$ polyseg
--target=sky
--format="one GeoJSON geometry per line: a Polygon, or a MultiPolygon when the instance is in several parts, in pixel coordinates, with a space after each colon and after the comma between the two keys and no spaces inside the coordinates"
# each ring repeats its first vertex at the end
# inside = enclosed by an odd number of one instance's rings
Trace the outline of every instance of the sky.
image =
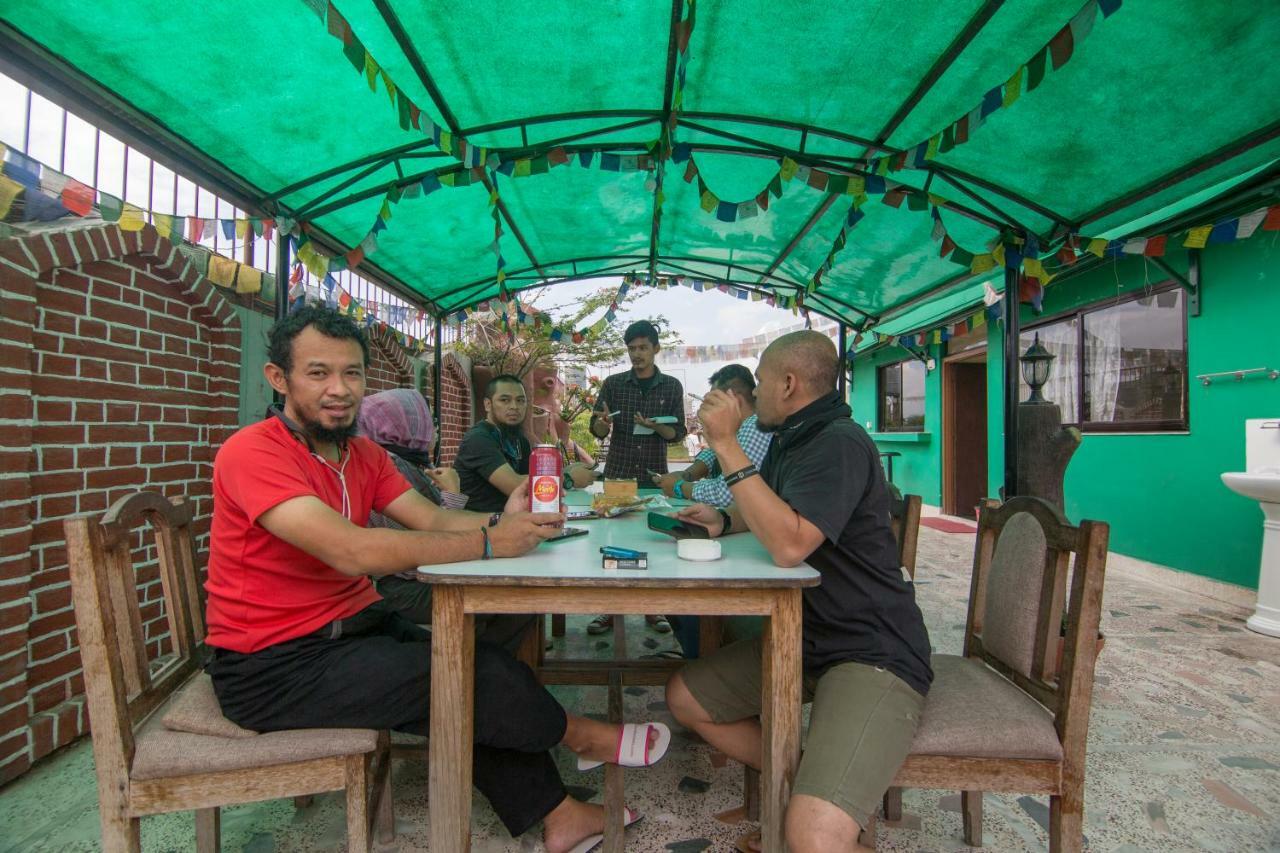
{"type": "MultiPolygon", "coordinates": [[[[768,306],[765,301],[755,302],[740,300],[718,292],[697,293],[688,288],[674,287],[664,291],[642,286],[640,297],[620,310],[615,321],[621,328],[633,321],[663,315],[680,338],[683,345],[737,344],[745,338],[795,324],[799,321],[790,312],[768,306]]],[[[543,308],[576,302],[603,287],[617,288],[621,282],[620,276],[561,284],[521,294],[521,299],[543,308]]],[[[663,367],[661,356],[657,362],[663,370],[681,381],[687,391],[702,393],[707,389],[709,376],[727,362],[679,363],[663,367]]],[[[629,368],[629,364],[620,363],[588,369],[591,374],[602,376],[629,368]]],[[[737,360],[754,371],[756,358],[737,360]]]]}

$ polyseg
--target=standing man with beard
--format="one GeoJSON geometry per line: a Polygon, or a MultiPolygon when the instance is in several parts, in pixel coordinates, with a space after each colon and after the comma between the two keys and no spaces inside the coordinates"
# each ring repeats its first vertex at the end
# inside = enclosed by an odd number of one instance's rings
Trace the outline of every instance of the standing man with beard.
{"type": "MultiPolygon", "coordinates": [[[[310,305],[279,321],[271,331],[266,378],[284,400],[265,421],[240,429],[218,450],[213,471],[214,507],[208,559],[207,643],[215,652],[208,668],[224,716],[254,732],[302,728],[387,728],[424,735],[429,733],[430,634],[384,604],[368,579],[429,564],[519,556],[557,532],[564,515],[525,512],[526,490],[515,489],[501,517],[438,507],[411,487],[382,448],[354,432],[365,383],[369,347],[351,319],[327,308],[310,305]],[[380,512],[406,530],[365,527],[372,511],[380,512]]],[[[603,808],[568,797],[549,750],[561,743],[586,760],[650,765],[661,757],[670,734],[662,724],[619,727],[567,714],[528,668],[499,647],[477,641],[474,658],[474,781],[514,837],[542,821],[546,849],[563,853],[604,830],[603,808]]]]}
{"type": "MultiPolygon", "coordinates": [[[[667,474],[667,446],[682,440],[688,431],[684,422],[683,388],[678,380],[661,372],[653,361],[660,350],[658,329],[650,322],[642,319],[629,325],[624,332],[624,340],[632,366],[631,370],[609,376],[602,383],[590,424],[591,433],[601,440],[612,433],[604,470],[605,479],[634,479],[641,488],[654,488],[653,474],[667,474]]],[[[600,634],[612,629],[611,616],[598,616],[588,625],[588,633],[600,634]]],[[[660,632],[669,633],[672,629],[664,616],[646,616],[646,622],[660,632]]]]}
{"type": "MultiPolygon", "coordinates": [[[[463,436],[453,467],[458,471],[461,491],[469,497],[468,508],[488,512],[501,511],[512,493],[523,487],[527,479],[531,447],[521,428],[527,412],[527,393],[519,377],[509,374],[501,374],[491,379],[485,389],[483,400],[486,417],[463,436]]],[[[564,470],[564,488],[582,488],[594,481],[594,473],[590,467],[580,463],[570,463],[564,470]]]]}

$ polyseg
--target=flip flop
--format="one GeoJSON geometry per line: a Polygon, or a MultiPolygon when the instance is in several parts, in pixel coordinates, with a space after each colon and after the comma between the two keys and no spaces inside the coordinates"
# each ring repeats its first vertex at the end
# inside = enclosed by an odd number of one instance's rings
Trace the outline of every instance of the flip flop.
{"type": "MultiPolygon", "coordinates": [[[[626,767],[648,767],[656,763],[665,756],[671,741],[671,731],[664,723],[655,722],[639,724],[625,723],[620,732],[618,745],[613,763],[626,767]],[[648,742],[650,730],[658,732],[657,742],[650,747],[648,742]]],[[[603,765],[606,761],[590,760],[578,757],[577,767],[579,771],[587,771],[603,765]]]]}
{"type": "MultiPolygon", "coordinates": [[[[604,836],[602,833],[586,837],[577,845],[568,852],[570,853],[590,853],[595,850],[603,843],[604,836]]],[[[624,821],[624,828],[629,827],[642,819],[643,815],[628,807],[624,821]]]]}

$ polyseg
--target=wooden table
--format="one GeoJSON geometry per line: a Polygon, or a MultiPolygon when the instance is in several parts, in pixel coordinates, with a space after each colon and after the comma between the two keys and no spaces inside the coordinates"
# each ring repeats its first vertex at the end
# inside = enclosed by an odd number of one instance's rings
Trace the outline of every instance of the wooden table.
{"type": "MultiPolygon", "coordinates": [[[[744,534],[724,538],[722,559],[712,562],[691,562],[678,559],[674,539],[648,530],[644,511],[617,518],[572,522],[591,531],[589,535],[541,545],[526,557],[419,567],[423,581],[434,584],[430,711],[429,798],[432,850],[469,851],[472,774],[474,645],[473,619],[475,613],[526,613],[724,615],[765,616],[762,707],[763,745],[761,821],[764,851],[784,850],[784,814],[799,759],[801,694],[801,590],[819,583],[819,574],[810,567],[778,568],[754,535],[744,534]],[[608,544],[648,551],[648,570],[603,571],[599,548],[608,544]]],[[[635,683],[652,683],[661,668],[663,680],[671,665],[661,661],[595,661],[596,676],[589,667],[578,680],[617,687],[630,675],[635,683]]],[[[606,764],[606,851],[622,851],[621,768],[606,764]]],[[[589,500],[589,495],[570,491],[570,506],[589,500]]]]}

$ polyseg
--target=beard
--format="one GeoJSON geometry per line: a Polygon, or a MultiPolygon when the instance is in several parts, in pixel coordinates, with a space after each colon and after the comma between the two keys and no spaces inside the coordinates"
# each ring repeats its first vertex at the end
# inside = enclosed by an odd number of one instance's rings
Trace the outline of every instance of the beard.
{"type": "Polygon", "coordinates": [[[300,425],[307,434],[314,440],[321,443],[331,443],[341,445],[345,444],[347,440],[357,433],[357,419],[354,415],[348,425],[332,428],[326,427],[318,421],[312,420],[302,415],[300,425]]]}
{"type": "Polygon", "coordinates": [[[781,429],[783,425],[782,422],[774,423],[767,422],[757,414],[757,420],[756,427],[761,433],[770,434],[775,433],[781,429]]]}

